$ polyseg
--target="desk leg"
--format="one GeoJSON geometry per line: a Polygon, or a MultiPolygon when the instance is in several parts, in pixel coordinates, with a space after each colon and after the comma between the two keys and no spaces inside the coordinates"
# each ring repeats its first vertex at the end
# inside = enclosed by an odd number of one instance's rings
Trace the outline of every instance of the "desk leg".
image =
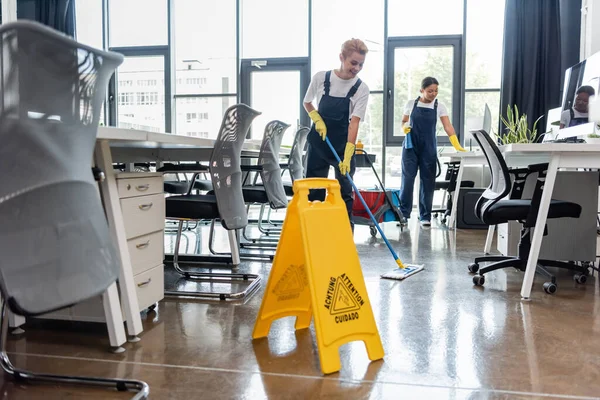
{"type": "Polygon", "coordinates": [[[116,244],[121,262],[121,267],[119,279],[119,285],[121,294],[124,304],[124,309],[127,325],[127,329],[132,341],[138,340],[136,336],[143,330],[135,285],[128,248],[122,212],[119,199],[115,175],[112,164],[112,157],[108,141],[107,140],[97,141],[95,154],[98,167],[102,169],[106,178],[101,184],[102,199],[111,230],[114,243],[116,244]]]}
{"type": "Polygon", "coordinates": [[[552,156],[549,164],[541,198],[539,210],[536,223],[531,242],[531,247],[521,290],[521,295],[523,299],[528,299],[530,296],[543,236],[545,226],[554,185],[556,179],[559,162],[560,153],[552,156]]]}
{"type": "Polygon", "coordinates": [[[491,248],[493,242],[493,238],[495,231],[496,225],[490,225],[488,229],[488,231],[485,245],[484,250],[484,254],[490,254],[491,248]]]}
{"type": "Polygon", "coordinates": [[[120,346],[126,342],[125,331],[123,325],[123,320],[116,283],[112,283],[102,295],[105,315],[109,336],[110,344],[113,348],[115,353],[120,353],[126,350],[120,346]]]}
{"type": "Polygon", "coordinates": [[[460,192],[462,179],[464,170],[464,166],[465,162],[463,157],[460,164],[456,182],[456,186],[454,192],[452,202],[452,209],[448,221],[448,228],[456,228],[456,220],[458,204],[458,200],[460,192]]]}

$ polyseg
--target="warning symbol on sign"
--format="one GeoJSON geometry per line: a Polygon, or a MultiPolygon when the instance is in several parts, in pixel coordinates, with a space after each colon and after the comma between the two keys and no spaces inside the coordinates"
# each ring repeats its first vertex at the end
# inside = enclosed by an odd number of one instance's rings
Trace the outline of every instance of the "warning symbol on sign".
{"type": "Polygon", "coordinates": [[[304,265],[298,266],[290,264],[286,271],[274,287],[273,292],[278,297],[278,301],[288,300],[298,298],[305,286],[305,276],[304,265]]]}
{"type": "Polygon", "coordinates": [[[329,312],[333,315],[352,311],[356,311],[360,309],[360,307],[356,300],[350,295],[348,288],[344,285],[340,279],[338,279],[337,282],[332,306],[329,312]]]}

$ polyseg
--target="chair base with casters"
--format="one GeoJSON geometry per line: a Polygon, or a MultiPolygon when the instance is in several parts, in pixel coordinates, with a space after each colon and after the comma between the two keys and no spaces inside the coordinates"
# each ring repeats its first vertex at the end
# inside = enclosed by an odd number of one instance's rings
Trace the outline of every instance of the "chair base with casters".
{"type": "Polygon", "coordinates": [[[40,374],[31,372],[16,368],[12,364],[6,352],[6,345],[7,341],[9,324],[6,303],[3,301],[0,319],[1,330],[0,345],[0,364],[5,373],[18,382],[26,381],[29,382],[39,382],[59,384],[78,384],[116,388],[119,391],[127,391],[132,390],[137,392],[131,400],[135,400],[146,399],[149,394],[149,387],[147,383],[143,381],[112,378],[106,378],[75,376],[47,374],[40,374]]]}
{"type": "MultiPolygon", "coordinates": [[[[477,286],[482,286],[485,282],[484,274],[496,270],[504,268],[514,268],[524,272],[526,268],[528,258],[531,245],[531,228],[521,228],[521,235],[517,256],[490,256],[476,257],[473,263],[468,266],[469,273],[479,273],[473,276],[473,284],[477,286]],[[478,265],[483,262],[494,262],[482,268],[478,265]]],[[[552,294],[556,292],[558,288],[555,276],[544,267],[552,267],[570,270],[576,272],[573,277],[574,281],[580,284],[586,283],[589,272],[587,266],[580,266],[572,263],[553,260],[539,259],[536,272],[551,280],[543,283],[543,288],[546,293],[552,294]]]]}

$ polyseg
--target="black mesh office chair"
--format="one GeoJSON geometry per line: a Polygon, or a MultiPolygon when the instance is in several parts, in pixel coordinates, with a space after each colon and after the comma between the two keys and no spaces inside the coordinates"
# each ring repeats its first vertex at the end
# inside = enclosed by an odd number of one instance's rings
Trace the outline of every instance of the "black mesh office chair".
{"type": "Polygon", "coordinates": [[[5,372],[20,381],[34,381],[112,386],[120,390],[137,389],[134,399],[147,398],[149,390],[146,382],[131,380],[36,374],[13,367],[5,351],[8,327],[7,307],[16,315],[35,316],[62,309],[104,293],[118,278],[121,264],[114,247],[94,177],[101,175],[96,167],[93,175],[90,167],[95,145],[100,114],[109,78],[124,59],[121,55],[85,46],[58,32],[35,22],[22,20],[0,25],[0,44],[2,57],[0,61],[0,181],[0,287],[3,301],[1,323],[2,329],[0,363],[5,372]]]}
{"type": "MultiPolygon", "coordinates": [[[[479,144],[488,162],[491,174],[491,184],[482,195],[476,205],[475,213],[485,224],[494,225],[518,220],[522,225],[517,257],[503,256],[487,256],[475,258],[474,262],[468,266],[469,272],[480,274],[473,276],[473,284],[478,285],[483,285],[485,281],[484,274],[498,269],[512,267],[525,271],[531,245],[531,231],[535,226],[548,164],[537,164],[528,166],[528,173],[538,173],[538,178],[532,199],[520,199],[520,195],[514,195],[509,199],[505,199],[511,191],[511,185],[510,172],[504,159],[497,146],[484,130],[470,131],[479,144]],[[483,268],[479,268],[479,262],[493,261],[495,262],[483,268]]],[[[566,262],[542,259],[538,259],[537,272],[551,279],[542,286],[547,293],[555,293],[557,289],[556,278],[544,267],[556,267],[571,270],[577,273],[575,278],[578,282],[583,283],[588,272],[587,268],[566,262]]],[[[582,206],[568,201],[552,200],[549,209],[548,218],[579,218],[582,206]]],[[[518,179],[523,180],[523,174],[518,179]]]]}

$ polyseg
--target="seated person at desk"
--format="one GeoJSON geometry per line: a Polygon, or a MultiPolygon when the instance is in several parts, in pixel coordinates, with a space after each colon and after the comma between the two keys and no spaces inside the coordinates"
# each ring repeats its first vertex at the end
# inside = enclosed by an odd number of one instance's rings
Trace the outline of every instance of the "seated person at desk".
{"type": "Polygon", "coordinates": [[[588,123],[588,105],[590,96],[595,96],[595,91],[593,87],[589,86],[581,86],[576,92],[575,102],[574,106],[562,112],[560,122],[560,129],[566,128],[588,123]]]}

